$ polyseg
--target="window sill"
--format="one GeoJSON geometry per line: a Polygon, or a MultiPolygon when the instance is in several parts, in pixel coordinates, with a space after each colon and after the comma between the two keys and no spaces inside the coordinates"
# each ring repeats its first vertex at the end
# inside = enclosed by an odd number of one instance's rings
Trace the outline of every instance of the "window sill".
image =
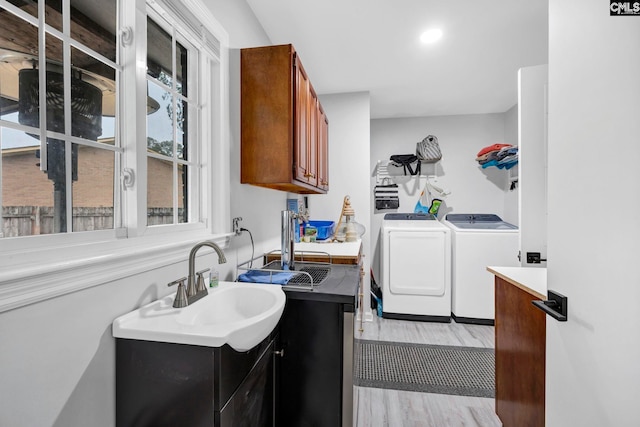
{"type": "Polygon", "coordinates": [[[9,266],[0,266],[0,313],[45,300],[139,274],[172,264],[186,261],[190,250],[195,243],[205,240],[212,240],[222,248],[226,248],[233,233],[221,234],[185,233],[178,240],[175,235],[163,235],[113,241],[61,248],[54,252],[63,252],[67,259],[62,261],[60,256],[53,260],[50,255],[52,249],[29,253],[25,261],[9,266]]]}

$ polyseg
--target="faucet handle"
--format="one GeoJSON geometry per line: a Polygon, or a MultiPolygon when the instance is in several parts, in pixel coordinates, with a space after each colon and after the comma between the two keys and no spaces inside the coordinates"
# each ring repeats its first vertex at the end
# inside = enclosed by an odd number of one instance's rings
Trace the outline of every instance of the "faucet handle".
{"type": "Polygon", "coordinates": [[[173,308],[182,308],[188,306],[188,300],[186,292],[185,283],[184,283],[187,279],[187,277],[184,277],[169,283],[168,287],[178,284],[178,288],[176,294],[173,304],[173,308]]]}
{"type": "Polygon", "coordinates": [[[196,272],[197,280],[196,289],[196,293],[202,292],[206,292],[206,287],[204,281],[204,273],[211,270],[209,269],[211,268],[207,268],[200,271],[196,272]]]}

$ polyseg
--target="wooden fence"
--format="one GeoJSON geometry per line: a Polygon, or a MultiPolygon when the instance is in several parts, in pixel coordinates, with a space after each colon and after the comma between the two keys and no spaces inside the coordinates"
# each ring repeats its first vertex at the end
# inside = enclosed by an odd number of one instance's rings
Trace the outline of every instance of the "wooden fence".
{"type": "MultiPolygon", "coordinates": [[[[2,208],[2,227],[3,237],[14,237],[48,234],[54,233],[54,208],[39,206],[11,206],[2,208]]],[[[113,207],[74,207],[73,212],[73,231],[85,231],[113,229],[113,207]]],[[[173,220],[173,208],[150,208],[148,212],[147,220],[149,225],[171,224],[173,220]]],[[[182,215],[182,208],[178,213],[182,215]]]]}

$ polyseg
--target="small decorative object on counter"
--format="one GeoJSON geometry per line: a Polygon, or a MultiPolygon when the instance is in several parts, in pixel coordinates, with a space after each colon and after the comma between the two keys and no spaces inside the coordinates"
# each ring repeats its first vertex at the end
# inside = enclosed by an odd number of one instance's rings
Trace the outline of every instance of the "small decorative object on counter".
{"type": "Polygon", "coordinates": [[[346,195],[344,199],[340,217],[336,227],[335,232],[332,238],[334,241],[343,242],[354,242],[366,232],[364,225],[357,223],[354,218],[355,214],[350,202],[350,196],[346,195]]]}

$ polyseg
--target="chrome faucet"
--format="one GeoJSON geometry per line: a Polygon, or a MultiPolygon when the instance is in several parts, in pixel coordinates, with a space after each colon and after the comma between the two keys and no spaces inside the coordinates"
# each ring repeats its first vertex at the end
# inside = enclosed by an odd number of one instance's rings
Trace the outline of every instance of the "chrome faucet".
{"type": "Polygon", "coordinates": [[[212,241],[203,241],[195,245],[191,250],[189,256],[189,276],[170,283],[168,287],[178,283],[178,291],[172,307],[179,308],[188,306],[208,294],[207,290],[201,277],[208,269],[203,270],[197,273],[201,279],[196,281],[195,264],[195,257],[198,250],[204,246],[208,246],[216,251],[218,255],[218,260],[219,264],[226,263],[226,258],[220,247],[212,241]],[[188,283],[186,291],[180,289],[183,285],[185,279],[188,283]]]}
{"type": "MultiPolygon", "coordinates": [[[[226,258],[220,247],[212,241],[204,241],[195,245],[191,250],[189,256],[189,272],[187,282],[188,282],[187,289],[187,297],[190,298],[202,292],[207,293],[206,288],[202,289],[196,289],[195,266],[195,257],[198,250],[204,246],[207,246],[214,249],[218,255],[218,260],[219,264],[226,263],[226,258]]],[[[196,298],[192,301],[195,301],[200,298],[196,298]]],[[[192,303],[191,299],[188,303],[192,303]]]]}
{"type": "Polygon", "coordinates": [[[283,210],[281,213],[281,266],[282,270],[293,270],[295,265],[294,256],[294,212],[289,210],[283,210]]]}
{"type": "Polygon", "coordinates": [[[295,265],[294,243],[295,239],[295,220],[297,219],[308,223],[309,215],[309,211],[305,208],[304,212],[296,213],[290,210],[283,210],[281,213],[281,270],[295,270],[295,265]]]}

